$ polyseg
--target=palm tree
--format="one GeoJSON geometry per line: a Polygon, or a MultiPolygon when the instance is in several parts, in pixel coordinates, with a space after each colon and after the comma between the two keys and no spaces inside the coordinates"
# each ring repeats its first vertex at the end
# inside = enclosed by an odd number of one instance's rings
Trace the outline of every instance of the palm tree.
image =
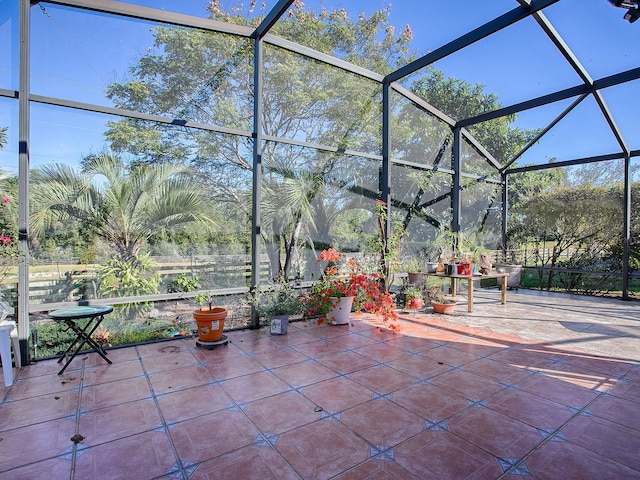
{"type": "Polygon", "coordinates": [[[73,219],[93,226],[96,235],[106,241],[115,251],[115,258],[135,265],[140,249],[150,237],[164,230],[168,231],[192,222],[214,223],[207,213],[206,199],[197,193],[202,189],[194,181],[189,169],[181,164],[166,163],[128,167],[121,158],[111,153],[103,153],[86,159],[81,172],[64,165],[55,164],[45,165],[32,173],[32,199],[31,232],[36,237],[42,237],[50,226],[57,222],[73,219]]]}

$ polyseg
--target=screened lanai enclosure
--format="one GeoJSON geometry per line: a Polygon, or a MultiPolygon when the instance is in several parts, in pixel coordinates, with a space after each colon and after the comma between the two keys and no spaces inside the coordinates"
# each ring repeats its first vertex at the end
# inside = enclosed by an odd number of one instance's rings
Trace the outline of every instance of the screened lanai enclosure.
{"type": "Polygon", "coordinates": [[[45,344],[56,339],[44,319],[50,311],[69,305],[115,305],[102,333],[125,331],[129,342],[144,339],[140,331],[159,327],[180,332],[178,304],[191,303],[204,291],[233,310],[236,326],[257,326],[246,295],[260,285],[291,281],[301,288],[320,278],[317,255],[328,246],[358,257],[370,270],[400,277],[409,258],[435,263],[449,252],[486,253],[496,262],[524,265],[521,287],[634,298],[639,292],[640,235],[638,159],[640,150],[636,111],[640,110],[640,25],[634,25],[638,1],[576,0],[506,0],[487,2],[384,1],[267,1],[74,0],[41,2],[22,0],[0,3],[0,167],[2,171],[2,294],[18,324],[23,364],[32,356],[46,355],[45,344]]]}

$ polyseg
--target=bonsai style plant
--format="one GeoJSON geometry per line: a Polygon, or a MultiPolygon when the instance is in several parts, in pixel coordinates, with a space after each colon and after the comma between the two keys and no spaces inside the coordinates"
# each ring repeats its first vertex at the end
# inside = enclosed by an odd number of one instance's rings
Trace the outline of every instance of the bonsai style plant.
{"type": "Polygon", "coordinates": [[[411,257],[405,262],[405,267],[408,277],[408,282],[414,284],[421,283],[423,279],[423,265],[417,257],[411,257]]]}
{"type": "Polygon", "coordinates": [[[443,287],[441,286],[435,286],[427,288],[427,296],[432,305],[434,309],[434,313],[439,313],[450,314],[454,312],[455,308],[457,302],[453,299],[446,297],[444,293],[443,287]]]}

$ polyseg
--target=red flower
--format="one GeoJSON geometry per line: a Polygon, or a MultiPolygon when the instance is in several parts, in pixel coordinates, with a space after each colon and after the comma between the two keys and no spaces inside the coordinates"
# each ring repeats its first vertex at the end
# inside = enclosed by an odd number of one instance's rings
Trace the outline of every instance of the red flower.
{"type": "Polygon", "coordinates": [[[5,245],[11,241],[11,237],[6,235],[0,237],[0,244],[1,242],[4,246],[5,245]]]}
{"type": "Polygon", "coordinates": [[[10,203],[11,201],[12,200],[8,197],[4,196],[2,198],[2,202],[6,204],[10,203]]]}

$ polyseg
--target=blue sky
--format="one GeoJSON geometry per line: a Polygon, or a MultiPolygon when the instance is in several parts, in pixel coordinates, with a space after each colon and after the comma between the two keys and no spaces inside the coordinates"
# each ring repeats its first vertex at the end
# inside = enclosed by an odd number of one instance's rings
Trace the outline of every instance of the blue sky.
{"type": "MultiPolygon", "coordinates": [[[[32,8],[34,31],[32,58],[34,67],[32,85],[34,93],[91,102],[104,96],[104,86],[123,78],[130,59],[142,53],[152,40],[150,29],[153,25],[133,20],[122,21],[99,15],[83,14],[83,28],[78,28],[77,13],[69,14],[67,9],[44,3],[45,12],[37,5],[32,8]]],[[[533,19],[528,19],[438,62],[435,66],[449,76],[484,85],[486,93],[496,93],[504,106],[561,89],[578,85],[580,81],[533,19]]],[[[630,24],[622,19],[623,9],[613,7],[605,0],[562,0],[544,12],[593,78],[597,79],[639,65],[640,23],[630,24]]],[[[399,31],[409,24],[414,34],[411,48],[419,54],[427,53],[517,6],[516,0],[495,0],[487,1],[398,0],[391,3],[390,23],[399,31]]],[[[551,157],[563,160],[618,151],[618,147],[595,102],[590,96],[522,158],[524,163],[546,163],[551,157]]],[[[104,117],[77,111],[54,124],[47,121],[56,108],[40,105],[33,108],[33,163],[78,158],[101,146],[104,117]]],[[[604,90],[603,95],[630,147],[640,150],[636,112],[640,111],[640,80],[629,84],[604,90]]],[[[304,8],[343,7],[353,19],[363,10],[367,15],[390,4],[383,0],[322,1],[308,0],[304,8]]],[[[136,4],[204,17],[207,0],[131,0],[136,4]]],[[[516,125],[522,128],[539,128],[544,126],[570,104],[570,100],[519,114],[516,125]]],[[[0,48],[6,51],[18,28],[9,14],[17,2],[0,0],[0,48]]],[[[13,54],[0,60],[0,88],[17,89],[17,50],[13,48],[13,54]]],[[[0,125],[15,124],[16,110],[7,99],[0,98],[0,125]]],[[[12,133],[15,128],[10,133],[10,144],[0,155],[0,167],[10,170],[17,149],[12,133]]],[[[221,2],[223,7],[240,6],[239,2],[221,2]]],[[[266,9],[274,6],[277,0],[266,0],[266,9]]]]}

